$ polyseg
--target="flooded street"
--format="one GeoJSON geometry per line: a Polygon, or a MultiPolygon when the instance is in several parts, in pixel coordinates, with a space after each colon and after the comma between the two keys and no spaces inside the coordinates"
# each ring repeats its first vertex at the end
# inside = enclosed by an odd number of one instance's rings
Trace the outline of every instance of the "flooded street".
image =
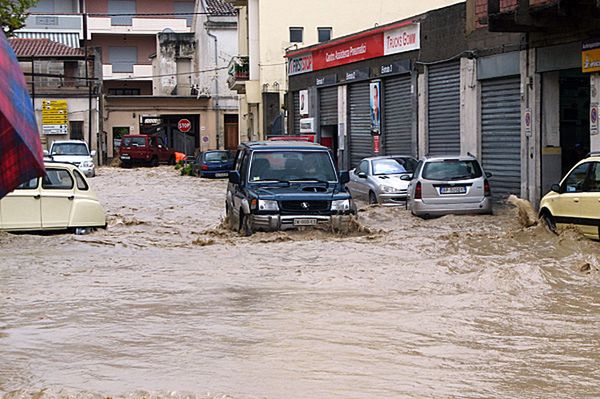
{"type": "Polygon", "coordinates": [[[102,168],[91,182],[107,212],[110,228],[87,235],[0,235],[0,398],[107,397],[154,398],[598,398],[600,390],[600,245],[568,230],[556,237],[539,226],[522,228],[514,208],[501,209],[493,216],[449,216],[432,220],[417,219],[402,208],[362,206],[358,221],[365,227],[346,237],[322,231],[259,233],[247,238],[221,229],[226,182],[179,176],[171,167],[124,169],[102,168]]]}

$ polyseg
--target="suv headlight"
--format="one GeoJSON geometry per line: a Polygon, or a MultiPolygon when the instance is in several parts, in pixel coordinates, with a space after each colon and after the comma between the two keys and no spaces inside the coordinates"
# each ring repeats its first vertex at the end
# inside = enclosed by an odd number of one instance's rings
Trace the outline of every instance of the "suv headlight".
{"type": "Polygon", "coordinates": [[[278,211],[279,209],[277,201],[269,200],[263,200],[259,199],[258,202],[258,210],[263,211],[278,211]]]}
{"type": "Polygon", "coordinates": [[[89,161],[83,161],[80,165],[80,166],[85,168],[89,168],[93,167],[93,162],[89,161]]]}
{"type": "Polygon", "coordinates": [[[350,211],[352,207],[351,199],[345,199],[343,200],[336,200],[332,201],[331,208],[332,212],[333,211],[343,212],[350,211]]]}

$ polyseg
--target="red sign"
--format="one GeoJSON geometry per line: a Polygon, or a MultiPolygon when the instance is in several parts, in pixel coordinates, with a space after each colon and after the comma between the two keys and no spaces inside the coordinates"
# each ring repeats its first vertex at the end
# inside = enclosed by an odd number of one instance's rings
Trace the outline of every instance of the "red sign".
{"type": "Polygon", "coordinates": [[[313,52],[313,70],[319,70],[355,62],[382,56],[384,55],[383,35],[378,33],[373,35],[347,41],[338,45],[318,49],[313,52]]]}
{"type": "Polygon", "coordinates": [[[186,133],[190,131],[191,129],[191,124],[190,120],[186,119],[180,119],[177,126],[179,131],[183,133],[186,133]]]}
{"type": "Polygon", "coordinates": [[[373,150],[374,154],[379,154],[380,152],[380,135],[373,135],[373,150]]]}

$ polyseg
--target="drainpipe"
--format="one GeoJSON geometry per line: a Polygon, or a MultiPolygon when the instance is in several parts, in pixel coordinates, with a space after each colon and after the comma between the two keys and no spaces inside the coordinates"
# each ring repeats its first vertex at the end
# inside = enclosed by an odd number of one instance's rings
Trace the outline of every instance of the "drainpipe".
{"type": "MultiPolygon", "coordinates": [[[[205,23],[205,28],[208,36],[214,40],[214,45],[215,79],[215,93],[214,106],[216,117],[216,139],[217,149],[221,149],[220,130],[220,116],[219,109],[220,111],[219,96],[219,81],[218,58],[218,40],[217,36],[211,33],[209,26],[210,16],[207,16],[207,20],[205,23]]],[[[205,11],[207,9],[205,1],[205,11]]]]}

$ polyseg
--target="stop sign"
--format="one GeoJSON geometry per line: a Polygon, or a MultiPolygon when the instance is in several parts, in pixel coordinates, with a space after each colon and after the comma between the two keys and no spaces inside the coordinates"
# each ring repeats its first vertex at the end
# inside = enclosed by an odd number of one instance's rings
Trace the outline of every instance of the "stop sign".
{"type": "Polygon", "coordinates": [[[190,120],[186,119],[180,119],[177,126],[179,131],[185,133],[189,132],[191,129],[191,124],[190,120]]]}

